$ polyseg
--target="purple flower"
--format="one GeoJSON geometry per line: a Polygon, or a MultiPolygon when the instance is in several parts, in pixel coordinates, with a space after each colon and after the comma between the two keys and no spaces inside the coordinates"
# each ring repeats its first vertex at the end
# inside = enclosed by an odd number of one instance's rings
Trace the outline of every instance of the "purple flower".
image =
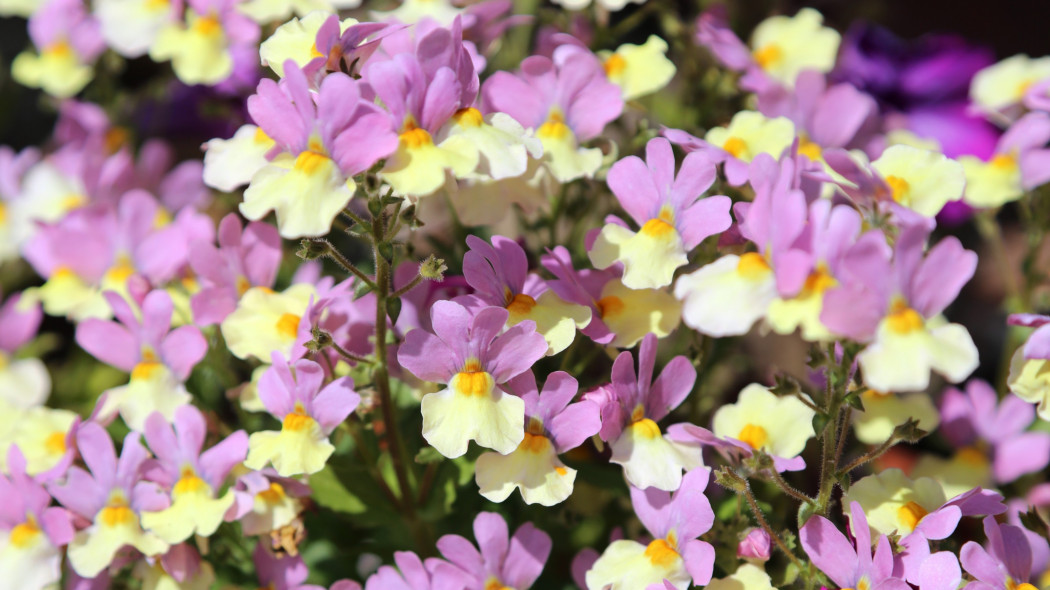
{"type": "Polygon", "coordinates": [[[309,574],[308,568],[300,555],[277,555],[267,548],[265,541],[260,541],[253,552],[253,559],[258,577],[262,587],[274,590],[324,590],[323,587],[310,584],[304,584],[309,574]]]}
{"type": "Polygon", "coordinates": [[[1043,113],[1029,113],[1013,123],[996,144],[993,154],[985,161],[974,156],[960,156],[959,161],[966,172],[967,184],[964,196],[965,202],[975,207],[992,208],[1018,198],[1024,193],[1050,181],[1050,149],[1044,149],[1050,138],[1050,115],[1043,113]]]}
{"type": "Polygon", "coordinates": [[[770,558],[771,546],[771,539],[768,533],[764,529],[758,528],[751,528],[737,546],[737,557],[744,559],[748,559],[762,561],[766,561],[770,558]]]}
{"type": "Polygon", "coordinates": [[[250,437],[248,456],[244,464],[252,469],[261,469],[270,462],[280,475],[286,477],[299,474],[311,474],[321,470],[335,449],[327,437],[358,405],[361,396],[353,390],[353,380],[346,376],[324,385],[325,372],[319,364],[304,358],[289,364],[279,351],[272,354],[272,366],[260,377],[257,394],[269,413],[282,422],[282,430],[254,432],[250,437]]]}
{"type": "Polygon", "coordinates": [[[201,288],[191,299],[191,305],[196,323],[203,326],[222,322],[234,310],[240,297],[250,288],[256,286],[272,288],[282,256],[280,237],[272,225],[252,221],[242,230],[241,220],[234,214],[229,214],[221,221],[217,232],[218,248],[208,242],[196,242],[191,245],[189,264],[200,280],[201,288]]]}
{"type": "Polygon", "coordinates": [[[291,524],[304,508],[304,499],[311,495],[310,487],[296,479],[281,477],[271,467],[260,471],[252,471],[243,475],[238,478],[233,490],[236,499],[226,516],[226,521],[239,521],[243,534],[248,536],[263,535],[291,524]]]}
{"type": "Polygon", "coordinates": [[[144,432],[147,443],[156,458],[148,473],[150,479],[162,485],[171,495],[171,506],[159,512],[147,512],[142,515],[143,525],[169,544],[181,543],[194,534],[206,537],[214,533],[235,500],[233,492],[229,491],[221,498],[215,498],[231,469],[244,461],[247,452],[248,438],[243,430],[237,431],[202,453],[202,448],[207,429],[204,417],[198,409],[190,405],[177,408],[174,418],[174,430],[161,413],[154,413],[147,419],[144,432]]]}
{"type": "Polygon", "coordinates": [[[533,372],[527,371],[508,382],[508,388],[523,399],[525,406],[525,432],[523,440],[516,450],[509,454],[485,453],[477,460],[475,478],[483,497],[495,502],[502,502],[517,488],[527,504],[537,503],[548,506],[562,502],[571,495],[577,471],[565,466],[557,456],[577,447],[599,431],[601,425],[599,405],[588,400],[570,404],[578,389],[578,382],[567,373],[558,371],[549,375],[540,394],[533,372]]]}
{"type": "Polygon", "coordinates": [[[415,553],[402,551],[393,553],[397,568],[387,565],[381,566],[365,583],[365,590],[462,590],[473,582],[471,576],[448,562],[437,558],[427,558],[424,562],[415,553]]]}
{"type": "Polygon", "coordinates": [[[60,98],[67,98],[76,94],[93,78],[93,63],[106,48],[98,22],[88,11],[83,0],[51,0],[42,4],[30,18],[28,28],[30,37],[40,55],[25,52],[16,57],[11,64],[11,74],[14,79],[28,86],[42,88],[45,92],[60,98]]]}
{"type": "Polygon", "coordinates": [[[714,521],[714,514],[704,491],[709,481],[710,470],[705,467],[698,467],[688,472],[682,480],[680,488],[673,494],[653,488],[642,490],[631,485],[631,498],[635,512],[654,540],[646,545],[630,540],[614,541],[586,574],[587,588],[617,590],[667,588],[687,589],[692,584],[703,586],[711,580],[715,554],[713,546],[697,537],[709,531],[714,521]]]}
{"type": "Polygon", "coordinates": [[[469,578],[465,590],[483,590],[507,587],[523,590],[530,588],[542,571],[550,553],[552,544],[549,535],[527,523],[519,527],[511,538],[505,520],[498,513],[482,512],[475,518],[473,528],[478,544],[477,548],[467,539],[458,535],[446,535],[437,540],[437,547],[443,557],[463,571],[469,578]]]}
{"type": "Polygon", "coordinates": [[[1020,590],[1034,590],[1035,586],[1028,582],[1041,573],[1032,570],[1032,547],[1022,527],[1006,524],[998,524],[993,517],[987,517],[984,521],[984,529],[988,542],[987,549],[970,540],[964,544],[960,552],[960,560],[964,569],[976,579],[965,586],[969,590],[1005,590],[1013,588],[1020,590]]]}
{"type": "Polygon", "coordinates": [[[43,405],[50,393],[51,383],[50,376],[45,365],[38,358],[16,359],[12,358],[17,351],[36,337],[43,315],[39,304],[24,303],[22,293],[15,294],[4,301],[0,290],[0,325],[3,329],[0,333],[0,401],[22,409],[43,405]]]}
{"type": "Polygon", "coordinates": [[[852,502],[850,506],[854,544],[850,542],[830,521],[821,516],[813,516],[801,527],[799,536],[802,547],[814,564],[840,588],[870,588],[874,590],[909,590],[910,586],[903,580],[893,575],[894,557],[889,541],[885,535],[879,535],[874,556],[871,551],[871,537],[865,514],[858,503],[852,502]]]}
{"type": "Polygon", "coordinates": [[[149,456],[135,431],[125,438],[119,460],[109,436],[101,426],[91,421],[81,426],[76,437],[80,453],[90,472],[75,466],[70,468],[63,482],[47,486],[53,497],[71,511],[93,523],[85,529],[77,532],[69,545],[68,558],[76,573],[86,578],[94,578],[108,566],[122,547],[131,546],[147,556],[160,555],[168,550],[169,545],[152,533],[144,531],[139,521],[142,512],[160,510],[167,506],[168,499],[157,484],[141,479],[149,456]]]}
{"type": "Polygon", "coordinates": [[[624,209],[641,228],[636,233],[617,223],[609,223],[601,231],[588,254],[596,268],[605,269],[620,261],[624,265],[623,284],[632,289],[663,287],[670,284],[675,270],[688,262],[687,254],[707,237],[728,229],[732,222],[729,213],[731,200],[724,196],[699,197],[715,182],[716,168],[706,153],[698,152],[687,154],[676,176],[675,159],[669,142],[663,138],[654,138],[646,145],[646,162],[635,156],[624,158],[611,167],[606,181],[624,209]]]}
{"type": "Polygon", "coordinates": [[[445,457],[455,458],[464,454],[471,439],[504,455],[512,452],[524,439],[524,403],[521,398],[506,392],[501,386],[528,369],[545,354],[548,346],[543,337],[535,332],[535,322],[526,320],[503,331],[510,313],[504,308],[488,307],[471,316],[467,309],[452,301],[437,301],[431,309],[434,335],[419,329],[409,332],[398,352],[398,363],[421,380],[449,384],[441,392],[425,394],[422,401],[423,437],[445,457]]]}
{"type": "Polygon", "coordinates": [[[651,334],[643,339],[638,355],[638,371],[636,376],[633,355],[627,351],[620,353],[613,364],[612,383],[587,395],[601,405],[602,425],[599,434],[601,439],[612,444],[611,462],[622,465],[628,482],[642,489],[653,487],[667,491],[677,490],[682,481],[682,472],[701,464],[700,448],[687,437],[675,434],[663,435],[657,422],[681,404],[692,390],[696,379],[696,370],[684,355],[672,358],[654,382],[653,375],[656,358],[657,337],[651,334]]]}

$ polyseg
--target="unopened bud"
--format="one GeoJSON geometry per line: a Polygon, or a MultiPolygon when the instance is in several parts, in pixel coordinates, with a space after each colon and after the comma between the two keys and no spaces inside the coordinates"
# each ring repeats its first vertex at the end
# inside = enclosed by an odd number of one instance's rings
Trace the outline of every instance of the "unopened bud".
{"type": "Polygon", "coordinates": [[[438,281],[442,280],[447,267],[442,259],[437,259],[434,255],[430,255],[419,267],[419,273],[424,279],[438,281]]]}
{"type": "Polygon", "coordinates": [[[329,244],[326,240],[320,239],[305,238],[301,241],[300,246],[295,255],[305,260],[313,260],[321,258],[329,254],[329,244]]]}
{"type": "Polygon", "coordinates": [[[753,559],[761,561],[767,561],[770,557],[771,545],[771,541],[770,537],[766,531],[760,528],[752,528],[747,533],[743,540],[739,544],[737,550],[737,557],[745,559],[753,559]]]}

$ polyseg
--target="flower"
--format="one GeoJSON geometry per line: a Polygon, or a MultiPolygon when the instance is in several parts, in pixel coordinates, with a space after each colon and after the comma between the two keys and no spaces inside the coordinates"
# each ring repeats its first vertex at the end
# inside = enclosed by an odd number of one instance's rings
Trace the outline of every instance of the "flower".
{"type": "Polygon", "coordinates": [[[994,154],[985,161],[973,156],[962,155],[957,159],[962,166],[966,177],[966,188],[963,196],[965,201],[974,207],[987,208],[997,207],[1020,197],[1023,193],[1050,181],[1050,173],[1046,172],[1050,157],[1050,150],[1044,149],[1050,138],[1050,116],[1044,113],[1030,113],[1015,122],[996,144],[994,154]]]}
{"type": "Polygon", "coordinates": [[[304,501],[311,493],[309,486],[295,479],[281,477],[271,467],[260,471],[251,471],[239,477],[233,490],[235,501],[226,516],[227,521],[239,521],[244,535],[264,535],[289,525],[304,510],[304,501]]]}
{"type": "Polygon", "coordinates": [[[769,590],[773,589],[769,575],[760,567],[750,563],[740,564],[734,573],[724,578],[713,579],[706,587],[712,590],[769,590]]]}
{"type": "Polygon", "coordinates": [[[529,523],[520,526],[511,538],[505,521],[498,513],[482,512],[474,519],[473,528],[478,544],[478,549],[467,539],[458,535],[446,535],[437,540],[437,547],[444,558],[462,570],[468,577],[467,590],[484,590],[507,587],[523,590],[530,588],[542,571],[551,550],[551,540],[549,536],[529,523]]]}
{"type": "Polygon", "coordinates": [[[929,395],[925,393],[896,394],[880,392],[868,389],[859,395],[863,411],[853,413],[853,429],[857,439],[863,443],[873,445],[884,443],[892,436],[895,429],[912,418],[918,422],[918,428],[931,433],[940,423],[940,416],[929,395]]]}
{"type": "Polygon", "coordinates": [[[659,288],[670,284],[676,269],[688,262],[687,254],[707,237],[728,229],[732,221],[729,214],[730,198],[723,196],[700,197],[715,181],[715,167],[704,153],[695,153],[686,155],[677,176],[674,172],[674,156],[669,142],[663,138],[654,138],[647,143],[646,163],[634,156],[619,160],[609,171],[607,182],[622,206],[641,228],[636,233],[617,223],[607,223],[587,253],[596,269],[606,269],[618,261],[624,265],[623,284],[632,289],[659,288]]]}
{"type": "Polygon", "coordinates": [[[409,332],[397,353],[398,363],[421,380],[448,384],[444,390],[424,395],[421,406],[424,438],[444,456],[454,458],[465,454],[470,440],[505,455],[514,451],[524,439],[524,400],[502,389],[506,382],[527,370],[546,353],[548,346],[531,321],[526,320],[504,330],[510,313],[503,308],[487,307],[473,316],[462,305],[449,301],[438,301],[430,308],[434,334],[418,329],[409,332]]]}
{"type": "Polygon", "coordinates": [[[650,334],[643,339],[638,355],[638,372],[636,377],[633,355],[627,351],[621,352],[614,362],[612,370],[612,383],[588,395],[585,399],[593,399],[601,406],[602,422],[599,437],[613,446],[610,462],[622,465],[628,482],[641,489],[652,487],[667,491],[677,490],[682,482],[682,470],[688,471],[702,463],[699,446],[681,438],[676,432],[664,436],[656,423],[681,404],[692,390],[696,379],[696,370],[684,355],[673,358],[654,381],[652,377],[656,359],[657,336],[650,334]]]}
{"type": "Polygon", "coordinates": [[[970,96],[975,107],[991,118],[1008,121],[1015,118],[1019,106],[1031,86],[1038,82],[1050,77],[1050,57],[1034,58],[1019,53],[978,71],[973,78],[970,88],[970,96]]]}
{"type": "Polygon", "coordinates": [[[964,569],[976,580],[967,585],[975,590],[1004,590],[1012,588],[1019,590],[1032,590],[1036,587],[1029,582],[1040,572],[1032,571],[1032,546],[1023,528],[1009,524],[998,524],[993,517],[986,517],[983,522],[984,530],[989,543],[986,549],[973,541],[966,541],[960,552],[960,560],[964,569]]]}
{"type": "Polygon", "coordinates": [[[67,555],[74,572],[86,578],[94,578],[108,566],[121,548],[129,545],[149,557],[167,552],[169,545],[153,533],[143,530],[139,520],[143,512],[162,509],[168,500],[156,484],[142,480],[148,453],[141,443],[139,434],[133,431],[125,438],[121,454],[118,460],[111,438],[98,423],[88,422],[81,426],[76,435],[77,446],[90,472],[75,466],[70,468],[63,482],[47,486],[48,490],[56,500],[74,513],[88,520],[91,524],[86,528],[77,532],[69,544],[67,555]]]}
{"type": "Polygon", "coordinates": [[[702,140],[680,130],[664,129],[664,136],[687,151],[700,151],[709,155],[714,163],[725,163],[723,168],[727,181],[734,186],[741,186],[748,178],[748,165],[762,153],[777,159],[793,144],[796,132],[794,124],[790,119],[780,116],[771,119],[756,111],[744,110],[735,114],[728,125],[710,128],[702,140]]]}
{"type": "Polygon", "coordinates": [[[655,35],[650,35],[643,45],[626,44],[620,45],[614,52],[600,51],[597,56],[602,60],[603,68],[608,79],[620,87],[623,100],[628,101],[659,91],[669,83],[675,74],[676,68],[673,62],[666,57],[668,46],[666,41],[655,35]]]}
{"type": "Polygon", "coordinates": [[[874,556],[871,551],[871,536],[863,510],[858,502],[849,502],[853,525],[851,529],[855,540],[852,544],[831,522],[821,516],[812,516],[800,529],[799,538],[803,548],[814,564],[841,588],[870,588],[882,590],[906,590],[911,587],[903,580],[893,575],[894,557],[889,541],[884,533],[878,536],[874,556]]]}
{"type": "Polygon", "coordinates": [[[323,386],[325,374],[321,366],[305,358],[289,364],[280,352],[274,351],[272,358],[272,365],[260,379],[257,393],[269,413],[282,422],[281,431],[263,431],[252,433],[249,439],[249,449],[245,465],[252,469],[261,469],[268,463],[272,463],[278,474],[284,477],[300,474],[312,474],[321,470],[335,449],[328,439],[333,430],[354,410],[360,401],[360,396],[353,389],[353,379],[344,376],[323,386]]]}
{"type": "Polygon", "coordinates": [[[595,403],[587,399],[570,404],[577,391],[578,383],[567,373],[559,371],[549,374],[541,394],[532,371],[526,371],[508,382],[508,388],[523,399],[525,406],[525,435],[517,449],[509,454],[486,453],[477,459],[475,475],[482,496],[494,502],[502,502],[517,488],[526,504],[556,505],[571,496],[577,470],[565,466],[557,456],[579,446],[588,438],[598,433],[601,426],[600,407],[595,403]]]}
{"type": "Polygon", "coordinates": [[[366,581],[364,590],[441,590],[445,588],[463,588],[472,582],[469,574],[445,561],[437,558],[427,558],[424,562],[413,552],[398,551],[393,553],[397,568],[387,565],[382,566],[366,581]]]}
{"type": "Polygon", "coordinates": [[[30,17],[29,34],[39,53],[21,52],[11,63],[11,75],[15,80],[24,85],[41,89],[57,98],[67,98],[77,94],[94,78],[93,63],[105,49],[105,43],[100,34],[98,21],[91,17],[82,0],[48,0],[30,17]]]}
{"type": "Polygon", "coordinates": [[[15,407],[25,409],[41,405],[45,402],[51,391],[51,380],[47,368],[39,358],[30,358],[20,359],[14,358],[15,353],[35,337],[42,319],[42,312],[38,304],[23,305],[21,294],[16,294],[3,301],[0,291],[0,300],[3,304],[0,308],[0,325],[4,326],[0,338],[0,401],[15,407]]]}
{"type": "Polygon", "coordinates": [[[308,283],[299,283],[291,286],[281,293],[277,293],[265,286],[252,287],[243,293],[236,309],[221,322],[221,332],[228,348],[233,355],[243,359],[251,357],[264,361],[269,359],[272,352],[278,351],[285,356],[291,356],[300,334],[309,332],[309,325],[301,322],[308,309],[311,299],[317,296],[317,287],[308,283]]]}
{"type": "Polygon", "coordinates": [[[201,84],[214,85],[231,77],[235,71],[235,57],[238,49],[245,46],[253,49],[260,35],[259,26],[238,10],[238,2],[231,0],[187,0],[184,17],[160,29],[149,49],[150,58],[158,62],[170,60],[176,76],[187,85],[201,84]]]}
{"type": "Polygon", "coordinates": [[[157,459],[150,478],[161,484],[170,495],[172,504],[163,510],[142,513],[142,524],[167,543],[174,544],[184,541],[194,534],[207,537],[213,534],[234,502],[234,493],[230,491],[220,498],[216,497],[230,470],[244,461],[249,439],[243,430],[238,430],[201,454],[201,450],[206,432],[204,417],[195,407],[187,405],[177,409],[174,418],[174,432],[162,414],[154,413],[147,419],[144,432],[147,444],[157,459]]]}
{"type": "Polygon", "coordinates": [[[653,488],[642,490],[631,486],[631,500],[637,515],[654,539],[647,545],[629,540],[614,541],[585,575],[588,590],[625,590],[650,587],[666,580],[674,588],[684,590],[693,584],[703,586],[711,580],[715,549],[708,543],[697,538],[711,528],[715,518],[704,492],[709,480],[710,470],[704,467],[698,467],[689,471],[682,480],[680,488],[673,494],[653,488]]]}
{"type": "Polygon", "coordinates": [[[890,195],[893,201],[926,217],[932,217],[938,213],[947,202],[962,198],[966,178],[962,165],[940,153],[904,145],[895,145],[886,149],[878,159],[870,165],[881,177],[889,188],[890,195]]]}
{"type": "Polygon", "coordinates": [[[205,151],[204,159],[203,180],[206,185],[226,192],[232,192],[241,186],[248,184],[256,173],[270,163],[266,156],[275,146],[274,142],[258,125],[246,124],[239,127],[231,138],[227,139],[212,138],[202,146],[205,151]]]}

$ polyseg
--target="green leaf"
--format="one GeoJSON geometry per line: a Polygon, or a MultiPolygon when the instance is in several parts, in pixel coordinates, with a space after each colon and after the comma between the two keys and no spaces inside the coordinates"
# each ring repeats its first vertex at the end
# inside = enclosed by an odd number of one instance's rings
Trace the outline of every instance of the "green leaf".
{"type": "MultiPolygon", "coordinates": [[[[367,510],[367,506],[356,495],[346,488],[335,473],[330,465],[321,471],[311,476],[309,482],[313,492],[313,499],[319,504],[334,511],[352,514],[359,514],[367,510]]],[[[368,477],[363,472],[361,476],[368,477]]]]}

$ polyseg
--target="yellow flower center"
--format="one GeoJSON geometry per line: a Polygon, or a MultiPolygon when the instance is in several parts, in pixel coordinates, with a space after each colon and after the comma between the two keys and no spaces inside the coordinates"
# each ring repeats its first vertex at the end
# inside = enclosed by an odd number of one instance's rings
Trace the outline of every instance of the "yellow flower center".
{"type": "Polygon", "coordinates": [[[320,52],[317,47],[316,43],[311,45],[310,54],[310,58],[313,59],[320,57],[324,57],[324,54],[320,52]]]}
{"type": "Polygon", "coordinates": [[[484,590],[513,590],[513,589],[503,584],[497,578],[493,577],[488,580],[484,586],[484,590]]]}
{"type": "Polygon", "coordinates": [[[614,53],[607,58],[603,63],[603,67],[607,77],[612,77],[622,73],[627,67],[627,62],[619,53],[614,53]]]}
{"type": "Polygon", "coordinates": [[[560,111],[552,109],[548,117],[547,121],[542,124],[537,131],[537,135],[542,138],[553,139],[563,139],[571,135],[571,131],[568,126],[564,123],[564,117],[560,111]]]}
{"type": "Polygon", "coordinates": [[[460,109],[455,113],[453,117],[457,124],[463,127],[477,128],[481,126],[484,122],[483,116],[478,109],[471,107],[460,109]]]}
{"type": "Polygon", "coordinates": [[[807,136],[803,135],[799,137],[798,153],[807,156],[812,161],[816,161],[820,159],[822,154],[822,149],[817,143],[812,142],[807,136]]]}
{"type": "Polygon", "coordinates": [[[526,432],[523,439],[518,448],[521,450],[538,454],[545,451],[550,445],[550,441],[546,436],[534,434],[530,432],[526,432]]]}
{"type": "Polygon", "coordinates": [[[1017,167],[1017,160],[1012,154],[996,154],[989,163],[992,168],[1004,172],[1011,171],[1017,167]]]}
{"type": "Polygon", "coordinates": [[[297,315],[289,313],[283,313],[275,324],[277,332],[284,338],[296,338],[301,317],[297,315]]]}
{"type": "Polygon", "coordinates": [[[161,363],[154,361],[145,361],[139,363],[132,369],[131,376],[131,381],[143,381],[150,380],[161,368],[161,363]]]}
{"type": "Polygon", "coordinates": [[[616,315],[620,313],[625,309],[625,305],[621,299],[616,296],[608,296],[600,298],[596,303],[600,316],[603,318],[616,315]]]}
{"type": "Polygon", "coordinates": [[[430,134],[424,129],[419,128],[412,119],[408,119],[404,125],[403,130],[399,136],[402,145],[409,149],[416,149],[427,146],[432,145],[433,141],[430,134]]]}
{"type": "Polygon", "coordinates": [[[6,223],[7,218],[7,210],[5,205],[0,201],[0,224],[6,223]]]}
{"type": "Polygon", "coordinates": [[[105,134],[104,142],[107,153],[112,154],[118,151],[120,147],[128,143],[130,134],[124,127],[114,126],[108,130],[105,134]]]}
{"type": "Polygon", "coordinates": [[[513,299],[507,304],[506,309],[512,314],[524,315],[530,313],[533,308],[537,305],[536,300],[532,297],[528,295],[519,293],[513,296],[513,299]]]}
{"type": "Polygon", "coordinates": [[[186,466],[183,470],[180,478],[173,487],[172,496],[179,496],[184,494],[197,493],[207,489],[207,485],[195,472],[192,468],[186,466]]]}
{"type": "Polygon", "coordinates": [[[641,233],[653,238],[657,238],[665,236],[674,231],[674,227],[662,218],[655,218],[647,221],[641,228],[641,233]]]}
{"type": "Polygon", "coordinates": [[[48,56],[59,58],[68,58],[73,54],[73,50],[70,44],[65,40],[59,40],[45,47],[43,53],[48,56]]]}
{"type": "Polygon", "coordinates": [[[297,157],[294,164],[294,169],[308,175],[314,174],[328,159],[325,155],[316,151],[307,150],[300,153],[297,157]]]}
{"type": "Polygon", "coordinates": [[[783,58],[783,50],[776,43],[771,43],[758,49],[753,52],[753,57],[758,65],[764,69],[768,69],[783,58]]]}
{"type": "Polygon", "coordinates": [[[271,482],[268,489],[265,490],[256,494],[256,497],[268,504],[274,505],[282,501],[287,496],[283,488],[279,483],[271,482]]]}
{"type": "Polygon", "coordinates": [[[961,448],[955,456],[962,462],[968,465],[978,467],[986,465],[988,462],[987,455],[979,449],[972,446],[961,448]]]}
{"type": "Polygon", "coordinates": [[[657,539],[649,543],[645,550],[644,555],[650,562],[653,566],[662,567],[668,567],[680,557],[674,546],[675,542],[674,533],[670,533],[667,539],[657,539]]]}
{"type": "Polygon", "coordinates": [[[894,201],[906,205],[910,200],[908,196],[910,186],[908,182],[904,179],[894,175],[890,175],[885,178],[886,183],[889,187],[894,201]]]}
{"type": "Polygon", "coordinates": [[[208,16],[199,18],[193,23],[192,30],[197,34],[206,37],[212,37],[221,35],[222,31],[222,27],[218,19],[214,14],[208,16]]]}
{"type": "Polygon", "coordinates": [[[740,256],[736,270],[738,274],[749,280],[758,280],[764,278],[771,271],[771,267],[762,255],[754,252],[749,252],[740,256]]]}
{"type": "Polygon", "coordinates": [[[34,517],[30,515],[25,522],[18,524],[11,530],[9,539],[11,544],[20,549],[24,549],[32,544],[41,532],[41,530],[34,517]]]}
{"type": "Polygon", "coordinates": [[[907,334],[920,329],[924,326],[924,321],[922,317],[918,312],[911,308],[901,299],[897,299],[892,306],[889,314],[886,319],[889,328],[893,331],[899,334],[907,334]]]}
{"type": "Polygon", "coordinates": [[[62,198],[60,205],[63,210],[70,210],[78,208],[82,206],[88,202],[88,198],[82,194],[75,193],[71,193],[62,198]]]}
{"type": "Polygon", "coordinates": [[[1007,586],[1008,590],[1038,590],[1035,586],[1029,583],[1025,583],[1017,584],[1011,580],[1008,580],[1007,586]]]}
{"type": "Polygon", "coordinates": [[[747,150],[747,143],[742,139],[735,137],[731,137],[726,140],[722,147],[727,152],[736,158],[741,158],[742,154],[747,150]]]}
{"type": "Polygon", "coordinates": [[[929,512],[914,501],[909,501],[897,510],[897,517],[899,524],[909,532],[913,530],[918,524],[929,512]]]}
{"type": "Polygon", "coordinates": [[[494,381],[492,377],[488,372],[481,370],[479,365],[476,369],[469,362],[465,370],[456,374],[450,384],[453,389],[458,393],[467,396],[486,396],[490,394],[494,385],[494,381]]]}
{"type": "Polygon", "coordinates": [[[660,428],[654,421],[648,418],[641,418],[641,419],[633,422],[630,426],[634,435],[638,437],[651,440],[660,436],[660,428]]]}
{"type": "Polygon", "coordinates": [[[46,437],[44,444],[45,449],[52,455],[64,455],[67,449],[66,442],[66,433],[61,431],[55,431],[46,437]]]}
{"type": "Polygon", "coordinates": [[[808,294],[822,294],[828,289],[835,286],[837,283],[836,279],[829,274],[826,266],[822,264],[806,278],[803,288],[803,293],[808,294]]]}
{"type": "Polygon", "coordinates": [[[112,283],[123,284],[133,275],[135,271],[130,259],[125,255],[121,255],[118,259],[115,265],[108,270],[105,275],[104,280],[112,283]]]}
{"type": "Polygon", "coordinates": [[[756,450],[762,447],[768,441],[768,432],[762,427],[754,424],[748,423],[741,430],[737,436],[737,439],[749,445],[751,448],[756,450]]]}
{"type": "Polygon", "coordinates": [[[268,144],[274,142],[266,133],[261,127],[257,127],[253,137],[253,141],[258,144],[268,144]]]}
{"type": "Polygon", "coordinates": [[[111,498],[107,506],[102,509],[99,514],[98,519],[104,525],[110,527],[125,525],[135,522],[136,518],[135,514],[130,508],[127,500],[121,493],[117,492],[111,498]]]}
{"type": "Polygon", "coordinates": [[[282,429],[295,432],[305,430],[313,425],[314,421],[306,412],[304,407],[301,402],[296,402],[293,411],[285,416],[282,422],[282,429]]]}

